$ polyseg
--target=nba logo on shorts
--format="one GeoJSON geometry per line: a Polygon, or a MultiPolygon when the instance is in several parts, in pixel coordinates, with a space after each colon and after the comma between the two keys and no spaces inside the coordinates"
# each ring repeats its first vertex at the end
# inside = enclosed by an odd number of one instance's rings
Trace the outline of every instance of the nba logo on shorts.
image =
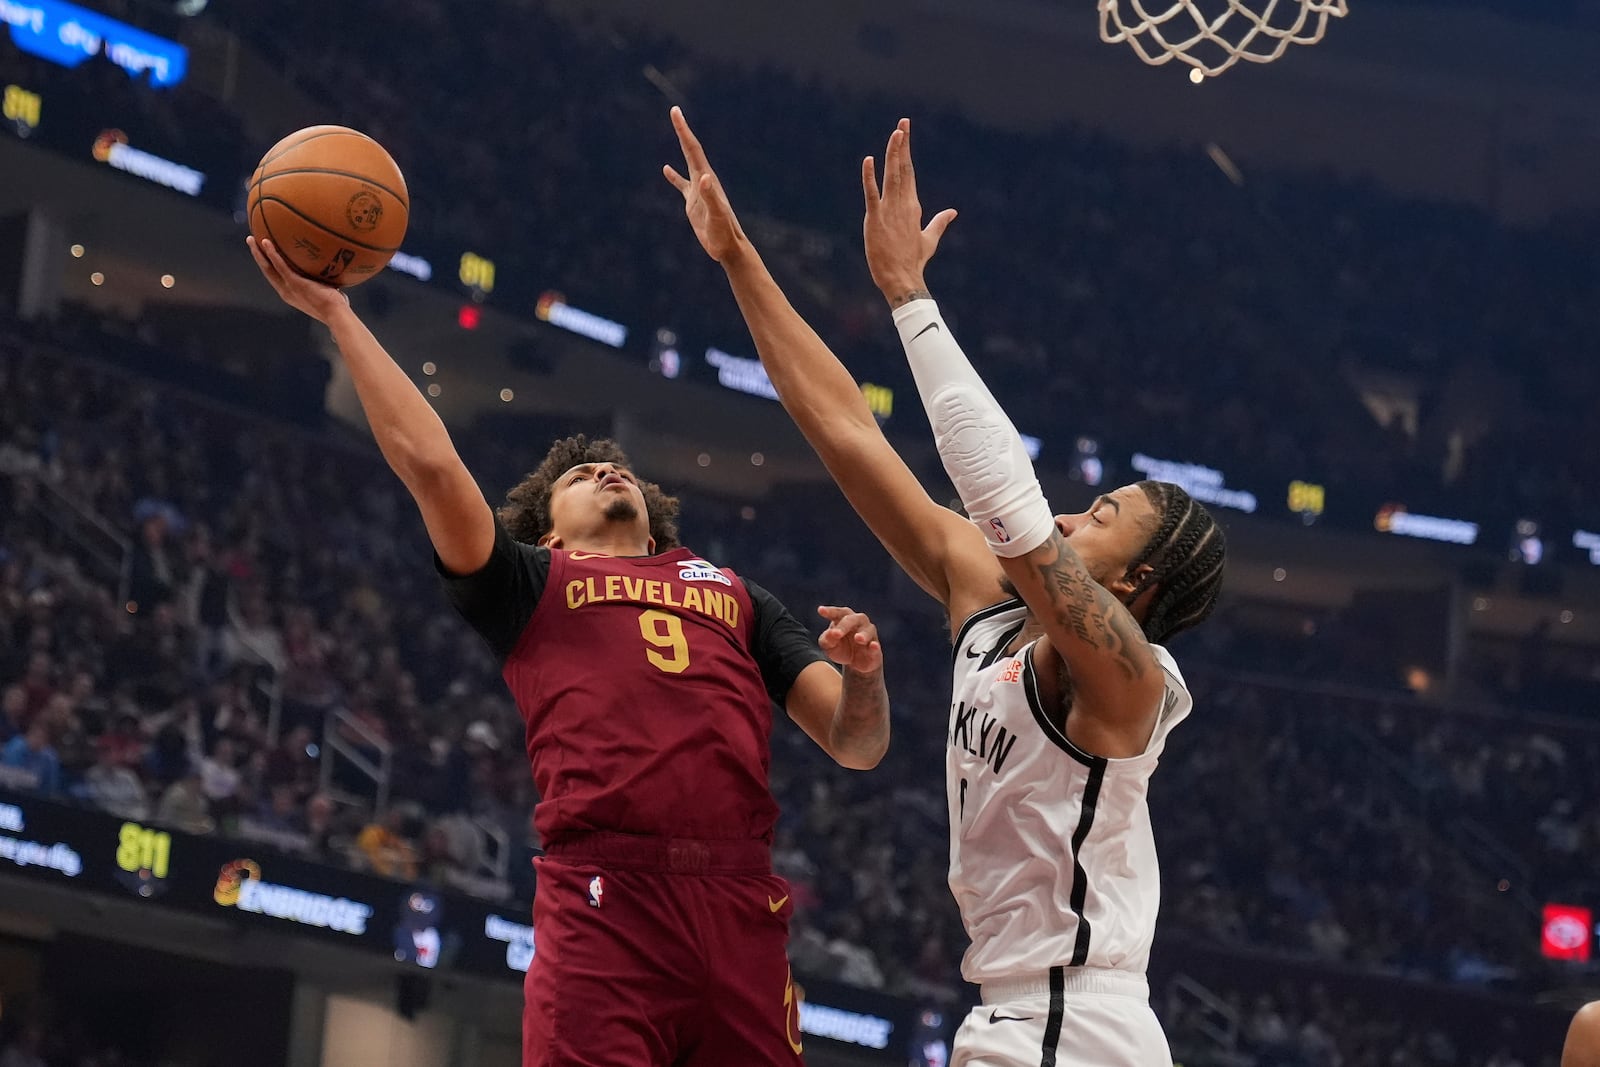
{"type": "Polygon", "coordinates": [[[597,875],[591,879],[588,888],[588,903],[593,907],[601,907],[603,892],[603,882],[602,877],[597,875]]]}
{"type": "Polygon", "coordinates": [[[991,518],[988,522],[989,526],[994,530],[996,538],[1000,544],[1008,543],[1011,539],[1010,536],[1006,530],[1002,520],[998,518],[991,518]]]}

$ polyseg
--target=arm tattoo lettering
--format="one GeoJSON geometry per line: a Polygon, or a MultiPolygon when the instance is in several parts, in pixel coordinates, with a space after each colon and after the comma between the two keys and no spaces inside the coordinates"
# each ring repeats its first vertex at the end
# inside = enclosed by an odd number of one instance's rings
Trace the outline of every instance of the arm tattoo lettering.
{"type": "Polygon", "coordinates": [[[1148,643],[1124,606],[1090,576],[1081,559],[1057,531],[1050,541],[1035,553],[1035,562],[1059,623],[1067,628],[1082,642],[1106,653],[1122,670],[1129,682],[1143,677],[1149,664],[1148,643]]]}

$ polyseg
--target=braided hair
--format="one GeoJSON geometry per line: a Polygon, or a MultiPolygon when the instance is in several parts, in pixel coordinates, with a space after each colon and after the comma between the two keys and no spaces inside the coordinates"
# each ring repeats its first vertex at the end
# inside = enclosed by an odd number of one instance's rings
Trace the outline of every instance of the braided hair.
{"type": "Polygon", "coordinates": [[[1151,502],[1160,520],[1143,552],[1129,566],[1130,573],[1146,563],[1154,569],[1134,590],[1130,603],[1152,585],[1156,589],[1141,627],[1150,642],[1158,643],[1203,621],[1214,609],[1222,583],[1226,560],[1226,538],[1206,508],[1175,483],[1148,480],[1136,483],[1151,502]]]}

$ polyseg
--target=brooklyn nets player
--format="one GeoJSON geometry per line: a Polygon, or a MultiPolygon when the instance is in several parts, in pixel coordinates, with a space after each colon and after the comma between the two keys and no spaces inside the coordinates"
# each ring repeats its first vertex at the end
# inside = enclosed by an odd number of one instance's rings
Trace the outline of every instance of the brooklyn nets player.
{"type": "Polygon", "coordinates": [[[903,569],[946,608],[956,636],[947,762],[951,835],[950,882],[972,941],[962,973],[982,987],[983,1005],[970,1014],[957,1037],[952,1067],[1081,1063],[1102,1067],[1171,1065],[1165,1038],[1150,1008],[1144,974],[1159,903],[1159,875],[1145,798],[1148,781],[1171,729],[1190,712],[1190,698],[1173,660],[1157,642],[1204,619],[1215,603],[1224,567],[1225,539],[1204,508],[1176,485],[1148,481],[1106,493],[1081,515],[1051,515],[1019,438],[952,339],[923,283],[923,269],[955,212],[940,213],[923,231],[908,147],[908,122],[890,137],[881,196],[871,158],[863,164],[868,266],[892,307],[948,470],[972,519],[962,518],[935,503],[886,440],[848,372],[787,302],[740,227],[697,139],[673,109],[689,175],[667,169],[703,248],[722,265],[779,397],[853,505],[903,569]]]}
{"type": "Polygon", "coordinates": [[[1174,659],[1157,641],[1202,620],[1214,605],[1224,566],[1226,542],[1204,508],[1175,485],[1147,481],[1100,496],[1082,516],[1054,517],[1045,501],[1022,439],[957,345],[923,282],[922,269],[955,213],[940,213],[923,233],[909,150],[909,122],[901,121],[885,156],[885,191],[879,195],[871,159],[863,164],[868,262],[889,303],[947,473],[1018,597],[972,614],[956,633],[952,725],[946,760],[952,833],[950,881],[972,941],[962,971],[982,988],[984,1006],[970,1014],[958,1035],[953,1064],[1054,1064],[1060,1049],[1070,1063],[1168,1065],[1172,1055],[1149,1006],[1145,974],[1159,906],[1160,876],[1145,794],[1169,732],[1191,712],[1192,701],[1174,659]]]}

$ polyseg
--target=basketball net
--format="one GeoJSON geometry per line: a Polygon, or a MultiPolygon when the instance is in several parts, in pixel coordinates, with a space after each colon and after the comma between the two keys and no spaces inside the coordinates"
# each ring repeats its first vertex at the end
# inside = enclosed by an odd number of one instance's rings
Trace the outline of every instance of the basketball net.
{"type": "Polygon", "coordinates": [[[1107,43],[1128,43],[1146,64],[1163,65],[1176,58],[1192,67],[1191,79],[1197,82],[1205,76],[1216,76],[1238,62],[1269,63],[1281,57],[1290,44],[1315,44],[1323,38],[1328,18],[1347,14],[1347,0],[1149,0],[1151,11],[1142,0],[1098,0],[1101,39],[1107,43]]]}

